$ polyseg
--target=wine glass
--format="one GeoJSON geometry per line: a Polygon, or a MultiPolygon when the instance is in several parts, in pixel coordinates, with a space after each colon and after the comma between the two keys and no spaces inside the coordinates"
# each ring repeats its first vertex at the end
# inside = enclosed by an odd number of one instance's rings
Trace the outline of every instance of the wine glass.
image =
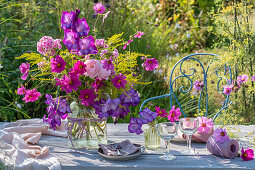
{"type": "Polygon", "coordinates": [[[191,144],[191,138],[193,134],[197,131],[199,124],[199,122],[197,118],[181,118],[179,122],[179,125],[180,129],[184,135],[185,134],[187,137],[187,144],[188,150],[183,151],[182,153],[188,155],[195,155],[196,153],[194,149],[192,149],[191,144]]]}
{"type": "Polygon", "coordinates": [[[170,140],[175,137],[176,133],[176,124],[171,122],[163,122],[156,125],[156,126],[158,133],[161,138],[165,140],[166,146],[167,149],[165,154],[159,157],[160,159],[165,160],[172,160],[176,159],[176,157],[170,154],[170,140]]]}

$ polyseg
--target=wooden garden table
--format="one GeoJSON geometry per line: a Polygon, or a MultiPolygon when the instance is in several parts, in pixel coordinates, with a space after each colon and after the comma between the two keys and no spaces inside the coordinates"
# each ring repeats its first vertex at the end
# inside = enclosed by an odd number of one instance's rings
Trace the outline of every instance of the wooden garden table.
{"type": "MultiPolygon", "coordinates": [[[[170,161],[164,161],[157,158],[166,150],[162,148],[156,151],[147,151],[142,155],[136,159],[127,161],[113,161],[107,160],[103,158],[98,154],[94,151],[82,151],[82,153],[78,153],[74,150],[69,148],[67,144],[69,139],[60,137],[46,136],[42,136],[42,137],[39,143],[42,146],[46,145],[50,147],[51,152],[61,163],[63,169],[73,170],[80,169],[92,170],[99,169],[107,170],[120,169],[131,169],[142,170],[161,169],[159,170],[171,169],[175,170],[180,169],[194,169],[194,170],[203,168],[212,169],[255,169],[255,160],[251,161],[244,161],[240,158],[235,158],[231,160],[215,156],[210,154],[207,150],[205,144],[202,144],[193,142],[192,145],[199,152],[199,156],[184,156],[179,152],[186,149],[186,141],[178,142],[171,142],[171,154],[172,154],[177,156],[176,160],[170,161]]],[[[129,133],[127,128],[128,124],[119,124],[113,125],[115,124],[107,124],[107,130],[108,140],[119,142],[124,140],[129,139],[134,143],[144,145],[144,138],[143,134],[139,135],[129,133]]],[[[251,126],[238,126],[238,129],[240,129],[240,136],[244,136],[255,129],[255,125],[251,126]]],[[[162,140],[161,147],[165,146],[162,140]]],[[[241,144],[245,145],[245,142],[241,144]]]]}

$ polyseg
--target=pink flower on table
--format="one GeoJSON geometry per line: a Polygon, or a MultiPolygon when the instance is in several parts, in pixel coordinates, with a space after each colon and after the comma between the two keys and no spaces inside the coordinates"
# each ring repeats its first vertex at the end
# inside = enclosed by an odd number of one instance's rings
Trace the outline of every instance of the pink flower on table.
{"type": "Polygon", "coordinates": [[[128,44],[129,46],[130,44],[133,40],[134,39],[130,39],[123,47],[123,50],[125,50],[128,44]]]}
{"type": "Polygon", "coordinates": [[[17,94],[22,95],[26,94],[26,90],[24,86],[21,86],[19,89],[18,87],[17,94]]]}
{"type": "Polygon", "coordinates": [[[160,107],[155,106],[155,110],[157,111],[155,111],[158,115],[157,116],[163,117],[167,117],[168,112],[167,114],[166,109],[161,110],[160,107]]]}
{"type": "Polygon", "coordinates": [[[26,103],[30,102],[34,102],[39,99],[39,98],[41,95],[41,93],[36,91],[38,90],[37,89],[33,89],[31,90],[26,90],[26,92],[25,96],[22,100],[26,101],[24,102],[26,103]]]}
{"type": "Polygon", "coordinates": [[[111,81],[116,88],[118,89],[123,88],[124,90],[126,83],[127,85],[126,77],[127,76],[125,76],[121,73],[118,74],[120,75],[115,75],[113,79],[111,79],[111,81]]]}
{"type": "Polygon", "coordinates": [[[103,18],[102,22],[103,21],[104,24],[104,20],[109,16],[107,15],[111,12],[109,11],[105,14],[104,14],[103,18]]]}
{"type": "Polygon", "coordinates": [[[237,83],[238,81],[241,85],[242,84],[248,81],[249,77],[250,76],[245,75],[244,73],[243,75],[239,75],[237,78],[237,83]]]}
{"type": "Polygon", "coordinates": [[[77,61],[74,65],[73,70],[71,71],[73,71],[77,74],[83,75],[86,71],[86,64],[81,61],[77,61]]]}
{"type": "Polygon", "coordinates": [[[105,6],[104,5],[100,3],[96,3],[94,7],[93,8],[96,14],[97,13],[103,14],[105,11],[105,6]]]}
{"type": "Polygon", "coordinates": [[[59,55],[58,54],[55,58],[51,58],[51,71],[53,72],[60,73],[64,70],[65,70],[66,63],[63,58],[59,55]]]}
{"type": "Polygon", "coordinates": [[[251,149],[246,149],[245,151],[243,147],[241,151],[242,153],[241,158],[245,161],[253,160],[254,156],[254,151],[251,149]]]}
{"type": "Polygon", "coordinates": [[[198,131],[201,132],[209,133],[212,128],[213,128],[214,124],[212,120],[213,119],[208,119],[207,117],[201,116],[203,117],[198,117],[199,122],[199,126],[198,131]]]}
{"type": "Polygon", "coordinates": [[[79,97],[81,100],[81,104],[87,106],[87,108],[90,104],[94,103],[95,98],[96,100],[96,95],[95,95],[93,90],[91,89],[84,89],[86,90],[81,90],[80,93],[79,97]]]}
{"type": "Polygon", "coordinates": [[[66,93],[70,93],[73,91],[71,90],[77,91],[79,86],[81,86],[81,80],[80,82],[79,78],[77,74],[73,74],[69,73],[69,77],[66,75],[64,75],[62,80],[60,80],[56,79],[57,83],[56,84],[57,86],[61,86],[61,90],[63,91],[63,89],[66,93]]]}
{"type": "Polygon", "coordinates": [[[104,68],[103,67],[101,63],[100,68],[98,74],[98,78],[101,80],[108,80],[108,78],[111,74],[111,70],[108,70],[104,68]]]}
{"type": "Polygon", "coordinates": [[[26,63],[22,63],[19,67],[19,68],[21,72],[22,73],[24,74],[21,76],[21,78],[22,80],[26,80],[28,75],[28,72],[30,68],[30,65],[27,61],[26,63]]]}
{"type": "Polygon", "coordinates": [[[173,105],[171,110],[169,111],[169,115],[167,117],[170,122],[174,122],[179,120],[179,116],[181,116],[181,113],[180,108],[176,108],[175,110],[175,105],[173,105]]]}
{"type": "Polygon", "coordinates": [[[193,85],[193,88],[197,91],[199,91],[203,89],[201,88],[205,85],[204,84],[202,81],[198,80],[196,80],[193,85]]]}
{"type": "Polygon", "coordinates": [[[253,77],[252,75],[251,81],[255,81],[255,74],[253,77]]]}
{"type": "Polygon", "coordinates": [[[223,93],[227,95],[230,95],[233,89],[234,85],[224,85],[223,88],[224,88],[223,93]]]}
{"type": "Polygon", "coordinates": [[[150,71],[152,71],[156,69],[157,67],[158,69],[158,61],[154,58],[150,58],[152,59],[146,59],[145,63],[142,64],[143,67],[145,67],[145,70],[150,71]]]}
{"type": "Polygon", "coordinates": [[[136,35],[135,34],[134,38],[142,38],[140,37],[146,33],[139,31],[138,31],[136,35]]]}
{"type": "Polygon", "coordinates": [[[223,143],[229,141],[230,139],[227,135],[226,129],[223,130],[222,128],[218,128],[214,131],[213,136],[217,142],[223,143]]]}
{"type": "Polygon", "coordinates": [[[96,82],[94,82],[90,85],[95,89],[95,92],[99,92],[97,91],[104,85],[106,84],[98,78],[94,81],[96,82]]]}
{"type": "Polygon", "coordinates": [[[85,65],[86,63],[87,68],[86,66],[86,71],[85,75],[91,77],[89,78],[93,78],[97,77],[100,70],[100,62],[98,60],[90,59],[91,60],[86,60],[85,65]]]}

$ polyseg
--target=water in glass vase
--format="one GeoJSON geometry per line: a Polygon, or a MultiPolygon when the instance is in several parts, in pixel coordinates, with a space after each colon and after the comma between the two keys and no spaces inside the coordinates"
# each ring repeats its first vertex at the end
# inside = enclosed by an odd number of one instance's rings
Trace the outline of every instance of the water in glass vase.
{"type": "Polygon", "coordinates": [[[95,113],[96,112],[92,109],[87,109],[89,108],[79,106],[76,102],[72,102],[70,106],[72,111],[68,118],[67,128],[69,136],[70,141],[69,142],[69,146],[76,148],[98,148],[98,144],[101,143],[106,144],[107,142],[106,128],[107,120],[105,119],[99,119],[95,113]]]}
{"type": "Polygon", "coordinates": [[[157,130],[155,126],[156,125],[149,125],[149,126],[144,132],[145,141],[145,145],[146,149],[153,150],[157,150],[160,146],[160,137],[158,135],[157,130]]]}

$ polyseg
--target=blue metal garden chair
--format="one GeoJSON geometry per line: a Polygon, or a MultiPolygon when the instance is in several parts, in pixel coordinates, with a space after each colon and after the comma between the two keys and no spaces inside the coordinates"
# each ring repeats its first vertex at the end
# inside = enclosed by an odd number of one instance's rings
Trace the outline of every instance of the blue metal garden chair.
{"type": "MultiPolygon", "coordinates": [[[[200,110],[201,106],[201,100],[203,92],[205,92],[205,116],[207,116],[208,112],[208,95],[207,88],[208,82],[207,84],[208,72],[210,67],[213,62],[219,59],[219,56],[215,54],[199,53],[195,54],[192,54],[185,57],[178,61],[174,66],[171,72],[170,79],[169,88],[170,86],[170,93],[168,94],[163,95],[150,98],[146,99],[142,104],[140,108],[140,112],[141,112],[144,106],[148,101],[161,98],[168,97],[170,98],[170,109],[172,108],[173,104],[173,99],[175,100],[182,113],[185,118],[187,116],[186,115],[174,91],[174,87],[173,86],[177,79],[185,78],[189,81],[190,85],[190,86],[187,90],[183,90],[186,88],[182,86],[179,89],[180,93],[186,93],[191,92],[191,91],[193,87],[193,82],[191,78],[190,77],[194,75],[196,73],[196,69],[194,68],[190,68],[191,73],[189,74],[185,74],[185,72],[182,67],[184,62],[188,62],[191,60],[198,62],[198,67],[199,65],[202,69],[202,74],[201,78],[203,78],[203,86],[200,93],[198,103],[198,110],[200,110]],[[214,57],[210,62],[207,67],[198,59],[198,56],[209,56],[214,57]],[[179,65],[179,70],[181,75],[175,77],[174,78],[173,73],[177,70],[179,65]]],[[[223,102],[221,107],[213,117],[213,122],[217,117],[223,110],[228,108],[232,103],[229,99],[229,96],[223,94],[223,91],[222,86],[220,89],[220,82],[224,83],[228,85],[231,85],[232,81],[232,76],[231,69],[227,64],[224,64],[224,71],[223,76],[220,76],[219,73],[220,69],[215,69],[215,73],[218,79],[217,85],[217,89],[218,93],[224,95],[224,102],[223,102]],[[229,79],[225,77],[228,75],[229,79]]]]}

